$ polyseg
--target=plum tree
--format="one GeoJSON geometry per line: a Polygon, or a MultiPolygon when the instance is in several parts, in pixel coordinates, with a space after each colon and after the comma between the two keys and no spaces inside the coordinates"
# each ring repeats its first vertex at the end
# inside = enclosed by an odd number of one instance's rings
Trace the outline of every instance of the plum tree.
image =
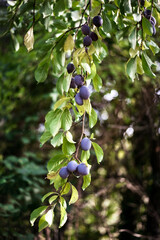
{"type": "Polygon", "coordinates": [[[81,29],[82,33],[85,35],[89,35],[90,33],[90,29],[88,25],[86,24],[84,24],[81,29]]]}
{"type": "Polygon", "coordinates": [[[74,71],[75,67],[73,63],[69,63],[67,66],[67,71],[68,73],[72,73],[74,71]]]}
{"type": "Polygon", "coordinates": [[[62,167],[59,172],[60,177],[64,179],[68,178],[69,174],[69,172],[66,166],[64,167],[62,167]]]}
{"type": "Polygon", "coordinates": [[[69,162],[67,166],[67,170],[70,172],[75,172],[77,168],[78,165],[76,161],[73,160],[69,162]]]}
{"type": "Polygon", "coordinates": [[[80,89],[80,93],[79,91],[80,95],[80,97],[83,99],[87,100],[89,98],[90,94],[88,87],[84,86],[83,85],[80,89]]]}
{"type": "Polygon", "coordinates": [[[85,38],[84,36],[83,43],[85,47],[86,47],[90,46],[92,42],[92,38],[90,36],[86,36],[85,38]]]}
{"type": "Polygon", "coordinates": [[[95,16],[93,19],[93,24],[97,27],[98,27],[102,26],[103,22],[103,19],[98,15],[99,16],[95,16]]]}
{"type": "Polygon", "coordinates": [[[80,96],[80,93],[77,93],[75,97],[75,100],[78,105],[83,105],[83,100],[80,96]]]}
{"type": "Polygon", "coordinates": [[[82,139],[81,144],[81,149],[85,151],[88,151],[91,147],[91,142],[89,138],[86,137],[82,139]]]}
{"type": "Polygon", "coordinates": [[[98,37],[96,33],[95,32],[91,32],[89,36],[91,37],[92,41],[97,41],[98,39],[98,37]]]}
{"type": "Polygon", "coordinates": [[[82,163],[80,163],[77,168],[77,170],[78,174],[84,176],[89,174],[89,169],[86,164],[82,163]]]}
{"type": "Polygon", "coordinates": [[[79,87],[81,87],[83,85],[84,81],[84,79],[82,75],[76,75],[74,79],[75,80],[75,84],[79,87]]]}

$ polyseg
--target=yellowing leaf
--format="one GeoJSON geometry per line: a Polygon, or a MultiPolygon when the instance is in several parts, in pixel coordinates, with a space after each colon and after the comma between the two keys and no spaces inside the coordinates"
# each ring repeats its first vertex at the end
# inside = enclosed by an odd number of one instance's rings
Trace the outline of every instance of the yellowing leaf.
{"type": "Polygon", "coordinates": [[[34,42],[33,25],[29,30],[28,30],[28,31],[24,37],[24,44],[26,47],[29,53],[33,48],[34,42]]]}
{"type": "Polygon", "coordinates": [[[66,52],[70,50],[71,52],[74,48],[74,44],[75,46],[74,40],[72,36],[73,35],[69,35],[66,40],[64,44],[64,51],[66,52]]]}

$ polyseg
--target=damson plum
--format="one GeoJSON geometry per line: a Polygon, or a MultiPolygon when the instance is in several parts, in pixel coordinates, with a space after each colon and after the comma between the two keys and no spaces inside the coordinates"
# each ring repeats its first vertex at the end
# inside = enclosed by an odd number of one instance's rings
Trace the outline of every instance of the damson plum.
{"type": "Polygon", "coordinates": [[[88,151],[91,147],[91,142],[89,138],[86,137],[82,139],[81,144],[81,149],[85,151],[88,151]]]}
{"type": "Polygon", "coordinates": [[[79,175],[85,176],[83,175],[88,175],[89,173],[89,169],[86,164],[82,163],[80,163],[77,168],[77,173],[78,171],[79,175]]]}
{"type": "Polygon", "coordinates": [[[67,71],[68,73],[72,73],[74,71],[75,67],[73,63],[69,63],[67,66],[67,71]]]}
{"type": "Polygon", "coordinates": [[[84,77],[83,79],[82,75],[76,75],[74,79],[75,79],[75,84],[79,87],[81,87],[82,86],[84,82],[84,77]]]}
{"type": "Polygon", "coordinates": [[[90,94],[89,90],[86,86],[82,86],[80,89],[80,90],[79,94],[80,92],[80,97],[83,99],[87,100],[89,98],[90,94]]]}
{"type": "Polygon", "coordinates": [[[90,29],[88,25],[86,24],[84,24],[81,29],[82,33],[85,35],[89,35],[90,31],[90,29]]]}
{"type": "Polygon", "coordinates": [[[93,19],[93,24],[97,27],[98,27],[102,26],[103,22],[103,19],[98,15],[99,16],[95,16],[93,19]]]}
{"type": "Polygon", "coordinates": [[[69,174],[69,172],[67,168],[68,167],[62,167],[59,172],[60,177],[64,179],[68,178],[69,174]]]}
{"type": "Polygon", "coordinates": [[[91,31],[90,36],[93,41],[97,41],[98,39],[98,37],[96,33],[92,32],[91,31]]]}
{"type": "Polygon", "coordinates": [[[75,79],[73,78],[71,79],[70,88],[74,88],[73,89],[77,87],[76,82],[75,84],[75,79]]]}
{"type": "Polygon", "coordinates": [[[78,163],[77,162],[73,160],[74,161],[70,161],[67,166],[67,170],[70,172],[75,172],[78,166],[78,163]]]}
{"type": "Polygon", "coordinates": [[[84,36],[83,43],[85,47],[87,47],[91,45],[92,41],[91,37],[90,36],[86,36],[85,38],[84,36]]]}
{"type": "Polygon", "coordinates": [[[148,10],[148,9],[144,11],[144,15],[148,20],[151,16],[151,10],[148,10]]]}
{"type": "Polygon", "coordinates": [[[75,100],[78,105],[83,105],[83,99],[81,98],[79,93],[77,93],[75,97],[75,100]]]}

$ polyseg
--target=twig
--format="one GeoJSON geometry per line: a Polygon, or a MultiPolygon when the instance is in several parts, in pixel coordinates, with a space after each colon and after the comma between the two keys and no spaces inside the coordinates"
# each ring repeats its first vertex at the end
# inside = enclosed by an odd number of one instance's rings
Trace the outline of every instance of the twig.
{"type": "Polygon", "coordinates": [[[69,29],[64,32],[60,38],[56,41],[54,46],[53,46],[51,50],[51,55],[53,51],[56,46],[62,39],[67,33],[73,30],[78,29],[82,26],[80,24],[78,27],[74,27],[69,29]]]}
{"type": "Polygon", "coordinates": [[[75,153],[75,157],[78,161],[79,160],[78,157],[78,156],[80,145],[81,142],[83,137],[84,131],[85,118],[85,114],[84,112],[82,123],[82,131],[81,136],[79,140],[77,148],[75,153]]]}
{"type": "Polygon", "coordinates": [[[135,237],[143,239],[141,238],[144,238],[150,240],[158,240],[160,236],[155,236],[155,237],[143,235],[136,233],[133,232],[127,229],[120,229],[119,232],[126,232],[135,237]]]}
{"type": "Polygon", "coordinates": [[[33,27],[35,24],[35,10],[36,0],[34,0],[33,5],[33,27]]]}

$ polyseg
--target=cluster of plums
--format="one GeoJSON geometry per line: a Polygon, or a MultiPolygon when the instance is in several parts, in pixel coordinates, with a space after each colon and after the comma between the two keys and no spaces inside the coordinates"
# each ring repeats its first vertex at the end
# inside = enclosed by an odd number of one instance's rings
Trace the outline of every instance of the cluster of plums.
{"type": "Polygon", "coordinates": [[[153,35],[157,34],[156,33],[156,28],[155,27],[156,23],[156,19],[152,16],[151,15],[151,10],[146,9],[144,12],[144,16],[149,20],[152,26],[153,30],[153,35]]]}
{"type": "Polygon", "coordinates": [[[70,161],[67,165],[67,166],[61,168],[59,172],[60,177],[64,179],[68,178],[70,174],[70,173],[74,173],[77,176],[84,176],[89,174],[89,169],[85,163],[81,163],[79,164],[75,161],[74,160],[70,161]]]}
{"type": "MultiPolygon", "coordinates": [[[[79,92],[76,94],[75,99],[76,103],[79,105],[83,105],[83,100],[87,100],[89,98],[90,94],[89,90],[87,86],[83,86],[84,82],[84,78],[83,76],[79,74],[74,77],[72,77],[71,81],[70,88],[80,88],[79,92]]],[[[73,63],[69,63],[67,66],[67,71],[68,73],[72,73],[74,71],[75,67],[73,63]]]]}
{"type": "MultiPolygon", "coordinates": [[[[79,164],[75,161],[74,160],[70,161],[67,165],[67,166],[61,168],[59,172],[60,177],[62,177],[64,179],[68,178],[70,173],[74,173],[77,176],[84,176],[89,174],[89,169],[86,164],[82,163],[79,164]]],[[[82,139],[81,144],[81,149],[85,151],[88,151],[91,147],[91,142],[89,138],[86,137],[82,139]]]]}
{"type": "MultiPolygon", "coordinates": [[[[90,27],[86,24],[84,24],[81,29],[82,33],[85,35],[86,35],[83,40],[83,45],[86,47],[90,46],[92,42],[93,41],[97,41],[98,39],[98,37],[96,33],[90,30],[90,27]]],[[[99,16],[95,16],[93,19],[93,24],[97,27],[98,27],[102,26],[103,22],[102,18],[98,15],[99,16]]]]}

